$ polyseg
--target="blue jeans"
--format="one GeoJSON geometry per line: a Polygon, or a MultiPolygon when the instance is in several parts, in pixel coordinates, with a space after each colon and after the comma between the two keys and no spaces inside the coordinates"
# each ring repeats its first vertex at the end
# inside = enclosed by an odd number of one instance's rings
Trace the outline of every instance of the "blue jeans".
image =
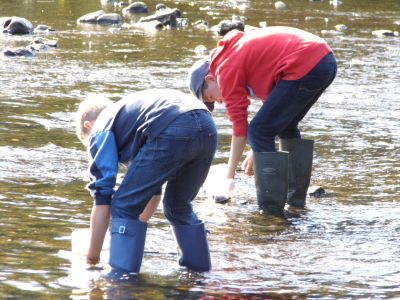
{"type": "Polygon", "coordinates": [[[131,163],[120,186],[114,195],[111,205],[112,218],[119,218],[137,219],[152,196],[160,193],[163,184],[167,182],[163,199],[164,215],[173,225],[192,225],[200,222],[193,210],[191,202],[196,196],[206,178],[217,147],[217,132],[215,124],[209,112],[204,110],[194,110],[182,114],[171,123],[156,138],[150,139],[145,143],[131,163]]]}
{"type": "Polygon", "coordinates": [[[336,60],[333,54],[329,53],[306,75],[298,80],[283,80],[277,83],[269,96],[251,121],[248,128],[248,138],[250,146],[254,152],[275,152],[275,137],[278,136],[285,139],[301,137],[298,125],[323,92],[332,82],[336,75],[337,69],[336,60]]]}

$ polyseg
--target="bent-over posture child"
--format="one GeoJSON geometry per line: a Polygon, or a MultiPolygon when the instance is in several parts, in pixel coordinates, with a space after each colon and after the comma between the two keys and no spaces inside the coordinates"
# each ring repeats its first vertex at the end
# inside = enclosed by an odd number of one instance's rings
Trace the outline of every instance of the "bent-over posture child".
{"type": "Polygon", "coordinates": [[[189,88],[196,97],[205,102],[212,111],[215,100],[225,104],[227,115],[232,124],[232,133],[231,148],[226,177],[226,189],[232,188],[234,181],[236,169],[246,145],[247,137],[252,150],[242,164],[245,174],[254,175],[258,202],[260,210],[277,215],[283,216],[285,203],[299,207],[304,206],[311,175],[313,151],[313,141],[301,137],[298,125],[336,76],[336,61],[331,49],[325,40],[308,32],[296,28],[281,26],[271,26],[244,33],[236,30],[231,31],[220,40],[208,59],[196,62],[189,71],[189,88]],[[261,100],[262,104],[255,116],[248,123],[248,108],[250,104],[249,98],[261,100]],[[275,137],[280,139],[280,152],[275,149],[275,137]]]}
{"type": "Polygon", "coordinates": [[[217,133],[215,124],[206,106],[194,97],[175,90],[165,89],[154,89],[133,93],[115,103],[103,98],[86,99],[80,105],[77,112],[77,135],[88,149],[90,182],[87,186],[94,201],[91,217],[91,236],[87,259],[88,264],[97,264],[111,215],[110,264],[112,268],[109,276],[117,276],[128,273],[138,273],[142,262],[148,220],[156,208],[161,197],[162,185],[166,183],[163,201],[164,215],[171,224],[176,241],[181,251],[180,264],[196,271],[208,271],[212,268],[204,223],[196,215],[192,208],[192,202],[206,178],[217,147],[217,133]],[[119,164],[127,165],[127,170],[119,187],[115,188],[119,164]]]}

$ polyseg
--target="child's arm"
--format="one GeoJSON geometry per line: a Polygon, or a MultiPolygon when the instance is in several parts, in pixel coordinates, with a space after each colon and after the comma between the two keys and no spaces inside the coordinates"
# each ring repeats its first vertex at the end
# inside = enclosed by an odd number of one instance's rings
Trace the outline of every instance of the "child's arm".
{"type": "Polygon", "coordinates": [[[87,263],[91,265],[97,264],[100,260],[100,252],[101,252],[105,236],[109,225],[110,213],[110,205],[94,205],[92,209],[90,225],[90,239],[89,248],[87,256],[87,263]]]}
{"type": "Polygon", "coordinates": [[[141,214],[140,213],[139,220],[143,222],[147,222],[151,217],[157,208],[158,205],[161,199],[161,195],[154,195],[150,200],[141,214]]]}

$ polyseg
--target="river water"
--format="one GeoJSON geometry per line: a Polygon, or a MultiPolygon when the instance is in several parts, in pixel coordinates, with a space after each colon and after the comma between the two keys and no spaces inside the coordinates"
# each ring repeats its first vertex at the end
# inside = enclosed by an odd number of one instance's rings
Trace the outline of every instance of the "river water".
{"type": "MultiPolygon", "coordinates": [[[[19,16],[29,19],[34,25],[45,24],[57,29],[54,33],[39,35],[58,40],[58,48],[39,52],[32,58],[0,58],[0,299],[19,299],[391,299],[400,298],[400,49],[400,37],[378,37],[372,34],[375,29],[400,30],[400,2],[396,0],[343,0],[342,4],[334,5],[327,0],[319,2],[286,0],[287,10],[275,10],[274,1],[210,1],[164,1],[169,7],[178,7],[191,22],[206,20],[211,26],[234,15],[247,16],[247,24],[257,26],[261,23],[299,27],[320,35],[322,30],[333,30],[335,25],[344,24],[349,28],[342,34],[323,35],[334,50],[338,60],[338,77],[304,120],[302,126],[303,135],[316,141],[312,185],[325,187],[326,193],[322,198],[309,198],[307,208],[296,212],[301,216],[288,221],[272,220],[258,214],[253,181],[239,172],[236,196],[228,204],[216,204],[201,191],[195,202],[195,209],[208,226],[213,271],[203,274],[192,273],[178,267],[174,242],[168,225],[160,208],[150,222],[141,273],[136,280],[121,283],[109,282],[102,277],[109,269],[104,261],[97,270],[87,270],[71,253],[70,236],[73,229],[88,227],[92,202],[85,188],[86,153],[74,134],[74,113],[79,102],[89,93],[103,93],[115,101],[130,92],[151,88],[173,88],[186,91],[186,72],[193,62],[203,56],[193,51],[199,44],[211,49],[217,40],[213,32],[189,26],[181,29],[152,32],[136,28],[80,27],[75,21],[84,14],[101,9],[100,1],[56,0],[0,0],[0,16],[19,16]]],[[[220,142],[215,163],[227,162],[230,128],[222,106],[218,106],[214,114],[219,130],[220,142]]],[[[0,49],[28,45],[34,36],[11,36],[0,35],[0,49]]],[[[145,1],[152,12],[159,1],[145,1]]],[[[112,6],[103,8],[109,11],[119,11],[112,6]]],[[[250,111],[256,111],[258,103],[250,111]]]]}

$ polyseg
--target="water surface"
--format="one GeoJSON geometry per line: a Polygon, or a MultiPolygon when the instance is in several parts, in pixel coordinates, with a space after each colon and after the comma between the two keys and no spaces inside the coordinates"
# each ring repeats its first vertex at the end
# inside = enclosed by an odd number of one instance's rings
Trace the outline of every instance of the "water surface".
{"type": "MultiPolygon", "coordinates": [[[[400,1],[345,0],[337,7],[326,1],[316,2],[287,0],[288,8],[282,11],[276,10],[272,1],[164,1],[169,7],[179,7],[191,23],[203,19],[213,25],[233,15],[247,16],[247,24],[255,26],[262,22],[272,25],[286,25],[298,27],[320,35],[322,30],[333,30],[336,24],[344,24],[349,28],[341,35],[324,35],[335,52],[339,68],[337,78],[306,117],[302,125],[303,136],[316,141],[312,184],[327,189],[323,198],[309,198],[307,208],[299,211],[300,217],[287,222],[272,220],[258,214],[253,181],[238,171],[238,192],[230,203],[223,205],[216,204],[201,191],[194,208],[207,224],[213,267],[211,272],[203,274],[191,273],[179,268],[176,259],[176,250],[168,224],[159,209],[149,225],[146,249],[140,276],[134,282],[110,283],[100,277],[109,270],[107,264],[102,264],[103,270],[88,270],[71,259],[70,236],[72,229],[88,227],[92,202],[85,188],[86,153],[74,134],[74,113],[79,102],[89,93],[103,93],[115,100],[131,92],[151,88],[175,88],[186,92],[186,72],[193,62],[203,56],[193,51],[200,43],[210,49],[215,46],[217,40],[212,31],[197,29],[190,25],[186,28],[153,32],[134,29],[77,25],[76,20],[82,15],[102,8],[97,0],[43,1],[2,0],[0,4],[0,16],[24,16],[35,25],[48,24],[58,31],[43,36],[58,40],[59,48],[38,53],[32,58],[0,58],[0,212],[0,298],[41,299],[214,299],[263,299],[267,298],[296,299],[389,299],[400,297],[400,187],[400,130],[398,124],[400,112],[400,37],[375,37],[371,32],[378,29],[400,30],[400,1]]],[[[230,127],[222,107],[218,106],[214,114],[218,126],[220,141],[215,163],[226,162],[229,155],[230,127]]],[[[32,36],[2,36],[0,40],[0,50],[10,47],[23,47],[30,43],[32,36]]],[[[146,1],[151,11],[158,1],[146,1]]],[[[118,11],[113,6],[103,7],[106,11],[118,11]]],[[[259,107],[256,102],[251,108],[252,115],[259,107]]]]}

